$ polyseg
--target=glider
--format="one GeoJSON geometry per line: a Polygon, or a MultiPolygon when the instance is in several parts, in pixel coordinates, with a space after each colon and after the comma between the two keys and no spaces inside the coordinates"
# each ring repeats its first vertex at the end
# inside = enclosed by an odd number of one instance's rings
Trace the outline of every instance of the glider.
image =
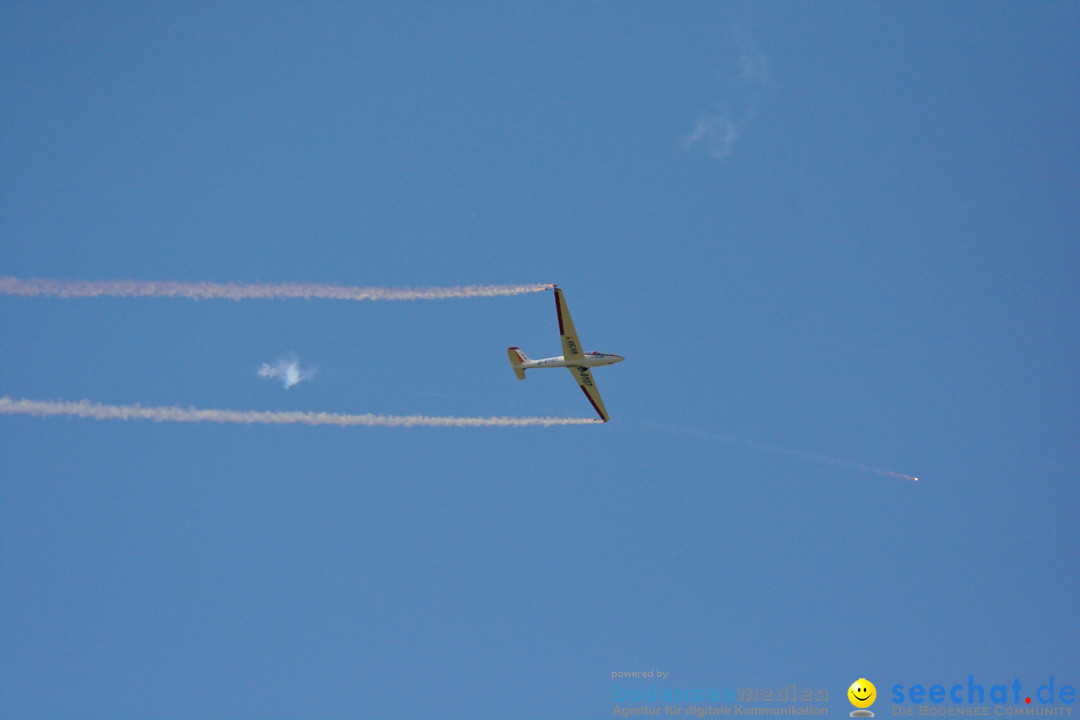
{"type": "Polygon", "coordinates": [[[624,356],[595,352],[581,352],[581,344],[576,332],[561,289],[553,285],[560,333],[564,352],[562,356],[533,361],[519,347],[509,347],[507,353],[518,380],[525,380],[525,370],[549,367],[567,367],[604,423],[610,419],[594,381],[590,369],[595,366],[615,364],[624,360],[624,356]]]}

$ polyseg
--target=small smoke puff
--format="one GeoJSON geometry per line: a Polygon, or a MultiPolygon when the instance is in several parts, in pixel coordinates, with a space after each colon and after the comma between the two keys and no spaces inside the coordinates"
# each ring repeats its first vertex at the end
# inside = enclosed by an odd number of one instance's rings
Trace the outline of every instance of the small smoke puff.
{"type": "Polygon", "coordinates": [[[286,389],[303,381],[313,379],[317,371],[316,366],[305,369],[300,368],[299,360],[294,355],[278,359],[273,365],[265,363],[258,370],[259,377],[280,380],[286,389]]]}
{"type": "Polygon", "coordinates": [[[742,51],[739,58],[740,72],[740,77],[743,82],[749,85],[760,89],[770,85],[770,73],[768,57],[758,51],[752,39],[748,38],[744,41],[742,51]]]}
{"type": "Polygon", "coordinates": [[[765,90],[771,86],[769,58],[759,51],[752,36],[742,28],[736,28],[736,42],[739,46],[738,73],[727,71],[721,77],[725,90],[717,113],[700,115],[692,131],[682,139],[683,150],[699,149],[716,160],[723,160],[730,154],[748,126],[756,119],[760,102],[765,90]]]}
{"type": "Polygon", "coordinates": [[[683,148],[689,150],[700,142],[708,155],[719,160],[729,155],[740,136],[740,127],[745,121],[738,123],[732,119],[730,113],[725,110],[713,115],[704,116],[698,119],[694,131],[683,139],[683,148]]]}

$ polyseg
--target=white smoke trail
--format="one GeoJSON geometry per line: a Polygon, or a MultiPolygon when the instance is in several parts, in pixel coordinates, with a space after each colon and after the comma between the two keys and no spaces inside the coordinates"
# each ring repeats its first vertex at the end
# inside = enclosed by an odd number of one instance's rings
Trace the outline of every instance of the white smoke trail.
{"type": "Polygon", "coordinates": [[[504,296],[539,292],[552,288],[550,284],[473,285],[445,287],[398,288],[346,286],[294,283],[263,283],[247,284],[203,282],[112,280],[94,281],[60,280],[40,278],[21,279],[11,276],[0,277],[0,294],[30,297],[82,298],[89,297],[160,297],[198,300],[207,299],[228,299],[232,300],[271,299],[399,300],[440,299],[504,296]]]}
{"type": "Polygon", "coordinates": [[[914,476],[824,455],[808,453],[788,448],[746,440],[732,436],[713,433],[654,422],[644,422],[646,426],[671,432],[694,436],[716,441],[729,443],[764,451],[798,457],[823,463],[846,467],[886,477],[918,482],[918,478],[914,476]]]}
{"type": "Polygon", "coordinates": [[[259,376],[268,379],[279,379],[286,390],[300,382],[313,379],[317,372],[317,367],[312,367],[305,369],[301,369],[298,358],[291,354],[277,360],[273,365],[264,362],[257,372],[259,376]]]}
{"type": "Polygon", "coordinates": [[[88,418],[99,420],[149,420],[160,422],[254,424],[288,424],[383,427],[514,427],[592,424],[600,421],[590,418],[525,417],[462,417],[411,415],[401,416],[366,414],[359,415],[321,412],[279,411],[241,411],[171,407],[144,407],[140,405],[115,405],[95,403],[85,400],[77,402],[48,400],[40,401],[23,399],[15,400],[5,396],[0,398],[0,415],[26,415],[39,417],[62,416],[88,418]]]}

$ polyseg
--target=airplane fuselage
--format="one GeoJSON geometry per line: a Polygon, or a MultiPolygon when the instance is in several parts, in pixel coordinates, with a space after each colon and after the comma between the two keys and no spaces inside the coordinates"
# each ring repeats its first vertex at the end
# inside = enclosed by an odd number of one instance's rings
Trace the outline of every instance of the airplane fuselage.
{"type": "Polygon", "coordinates": [[[563,355],[561,356],[537,360],[530,360],[521,364],[524,369],[531,369],[545,367],[592,367],[617,363],[625,359],[624,356],[595,352],[581,354],[568,362],[563,355]]]}

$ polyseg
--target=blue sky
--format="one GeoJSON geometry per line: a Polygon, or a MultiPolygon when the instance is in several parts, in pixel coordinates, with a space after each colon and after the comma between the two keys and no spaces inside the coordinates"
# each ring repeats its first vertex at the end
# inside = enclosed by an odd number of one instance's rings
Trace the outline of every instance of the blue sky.
{"type": "MultiPolygon", "coordinates": [[[[1074,3],[762,3],[391,3],[3,4],[0,26],[5,133],[0,141],[0,276],[405,286],[559,282],[586,348],[626,355],[626,362],[594,372],[613,422],[560,428],[355,428],[178,424],[0,416],[0,717],[25,718],[611,717],[614,672],[663,668],[673,686],[800,686],[829,688],[831,714],[847,713],[846,687],[861,676],[877,683],[882,714],[890,686],[967,681],[1078,684],[1078,416],[1080,16],[1074,3]],[[810,455],[920,476],[918,485],[810,455]]],[[[403,302],[0,298],[0,396],[211,408],[479,416],[589,416],[590,407],[563,370],[516,380],[504,354],[512,344],[539,358],[560,352],[551,293],[498,298],[403,302]],[[257,371],[289,354],[319,372],[287,389],[257,371]]]]}

